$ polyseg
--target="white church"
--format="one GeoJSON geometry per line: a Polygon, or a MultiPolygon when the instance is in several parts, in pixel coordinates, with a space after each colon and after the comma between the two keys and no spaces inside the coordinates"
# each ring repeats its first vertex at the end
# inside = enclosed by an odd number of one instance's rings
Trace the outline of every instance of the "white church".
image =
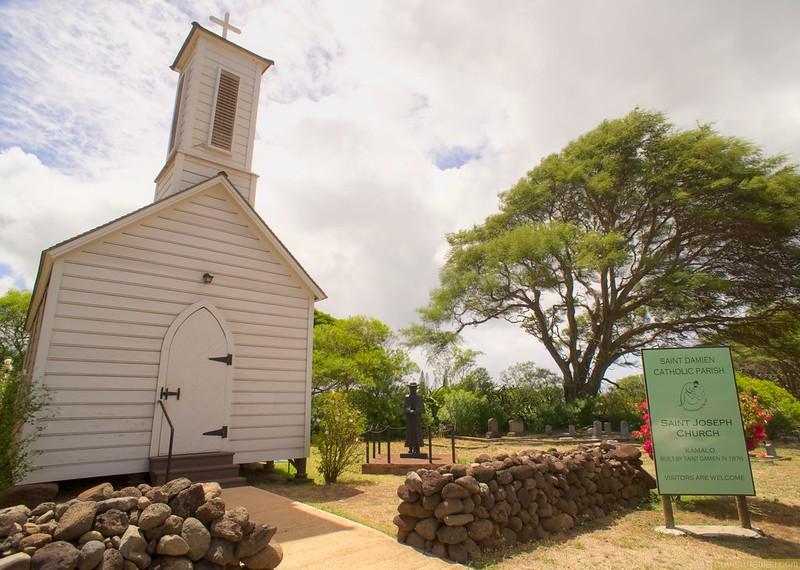
{"type": "Polygon", "coordinates": [[[232,485],[243,482],[238,476],[238,464],[289,459],[303,478],[310,445],[311,371],[314,304],[327,296],[254,210],[257,175],[251,171],[261,77],[274,63],[225,39],[231,27],[226,13],[222,37],[195,23],[171,67],[179,77],[166,164],[157,176],[154,203],[43,251],[27,322],[31,335],[27,366],[32,379],[43,384],[52,396],[35,443],[35,470],[22,482],[31,483],[148,472],[156,485],[164,481],[166,456],[170,455],[171,478],[184,475],[198,481],[216,480],[232,485]]]}

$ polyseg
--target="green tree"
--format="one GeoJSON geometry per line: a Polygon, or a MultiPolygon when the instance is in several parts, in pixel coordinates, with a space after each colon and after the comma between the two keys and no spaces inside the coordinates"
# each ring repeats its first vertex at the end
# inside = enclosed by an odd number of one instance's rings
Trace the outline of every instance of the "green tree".
{"type": "Polygon", "coordinates": [[[468,372],[464,379],[456,386],[462,389],[473,392],[480,395],[489,395],[494,392],[496,386],[487,369],[483,367],[477,367],[468,372]]]}
{"type": "Polygon", "coordinates": [[[742,139],[720,135],[708,124],[680,132],[661,114],[636,109],[624,118],[606,122],[545,159],[512,188],[500,195],[501,209],[482,224],[447,236],[451,248],[428,306],[421,311],[423,323],[436,328],[455,322],[457,331],[498,318],[517,324],[544,346],[560,372],[566,402],[596,396],[609,365],[649,345],[676,345],[735,321],[754,320],[785,306],[797,296],[800,205],[800,177],[783,157],[765,157],[759,148],[742,139]]]}
{"type": "Polygon", "coordinates": [[[314,326],[325,324],[332,324],[338,320],[331,315],[315,309],[314,312],[314,326]]]}
{"type": "Polygon", "coordinates": [[[442,331],[424,324],[416,324],[401,331],[407,346],[421,348],[425,355],[427,364],[431,369],[433,376],[434,384],[446,388],[460,383],[476,370],[476,358],[484,353],[466,348],[462,348],[463,338],[456,334],[448,331],[442,331]]]}
{"type": "Polygon", "coordinates": [[[740,323],[727,327],[709,341],[715,344],[725,344],[731,347],[737,370],[749,376],[770,380],[796,397],[800,399],[800,309],[790,310],[779,310],[762,316],[761,321],[740,323]]]}
{"type": "Polygon", "coordinates": [[[0,299],[0,351],[1,361],[11,357],[15,369],[21,369],[24,363],[30,334],[25,329],[28,308],[31,300],[31,292],[26,290],[9,289],[0,299]]]}
{"type": "Polygon", "coordinates": [[[525,361],[512,365],[501,373],[500,380],[501,384],[510,387],[549,387],[559,385],[559,376],[552,371],[546,368],[538,366],[532,361],[525,361]]]}
{"type": "Polygon", "coordinates": [[[406,350],[399,346],[397,338],[388,326],[377,319],[363,316],[356,316],[343,319],[324,318],[314,329],[314,348],[312,380],[312,391],[314,395],[335,391],[346,392],[351,402],[361,409],[370,425],[378,423],[396,426],[403,424],[402,403],[405,377],[418,371],[418,367],[410,359],[406,350]]]}

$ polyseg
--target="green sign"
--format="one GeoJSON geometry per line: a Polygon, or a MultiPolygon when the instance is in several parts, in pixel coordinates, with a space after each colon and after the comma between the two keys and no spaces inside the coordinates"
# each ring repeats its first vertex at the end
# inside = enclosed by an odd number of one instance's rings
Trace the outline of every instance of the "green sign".
{"type": "Polygon", "coordinates": [[[652,431],[653,448],[659,493],[665,495],[756,495],[746,445],[730,350],[727,346],[706,348],[657,349],[641,350],[652,431]]]}

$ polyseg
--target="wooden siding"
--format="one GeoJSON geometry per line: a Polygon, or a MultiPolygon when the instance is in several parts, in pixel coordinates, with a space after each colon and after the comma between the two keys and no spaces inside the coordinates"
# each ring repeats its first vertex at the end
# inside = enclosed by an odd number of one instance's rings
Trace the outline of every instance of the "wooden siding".
{"type": "MultiPolygon", "coordinates": [[[[209,138],[218,73],[221,68],[239,77],[240,81],[233,142],[230,158],[221,161],[241,170],[248,170],[250,166],[247,162],[248,148],[251,139],[250,134],[255,125],[251,124],[251,110],[257,103],[254,99],[256,92],[256,81],[260,81],[261,74],[252,61],[238,56],[211,42],[206,42],[203,48],[202,61],[198,61],[196,81],[193,87],[197,96],[197,104],[192,123],[191,140],[195,148],[204,148],[209,138]]],[[[220,161],[219,154],[203,151],[210,159],[220,161]]]]}
{"type": "Polygon", "coordinates": [[[204,298],[225,317],[235,341],[229,436],[224,444],[239,462],[306,456],[308,449],[310,358],[310,327],[314,296],[224,189],[216,186],[63,255],[59,289],[49,292],[47,303],[55,303],[48,329],[44,376],[53,398],[51,415],[42,422],[44,430],[34,445],[42,452],[35,462],[40,468],[25,481],[32,482],[145,471],[149,455],[162,341],[173,320],[187,307],[204,298]],[[201,275],[207,271],[215,275],[212,285],[202,284],[201,275]]]}
{"type": "Polygon", "coordinates": [[[262,68],[250,58],[228,47],[201,36],[193,54],[182,70],[184,78],[179,117],[176,126],[176,148],[159,178],[155,197],[159,199],[192,186],[212,177],[222,170],[226,171],[234,184],[250,203],[254,203],[256,178],[250,171],[252,164],[252,149],[255,138],[256,120],[262,68]],[[209,146],[213,107],[220,68],[237,76],[240,82],[235,115],[232,145],[229,153],[209,146]]]}

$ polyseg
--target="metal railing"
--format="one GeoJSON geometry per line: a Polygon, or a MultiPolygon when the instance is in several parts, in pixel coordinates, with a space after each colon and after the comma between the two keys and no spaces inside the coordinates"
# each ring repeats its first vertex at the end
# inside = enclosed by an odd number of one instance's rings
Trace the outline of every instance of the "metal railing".
{"type": "MultiPolygon", "coordinates": [[[[395,431],[405,433],[405,427],[400,427],[382,426],[378,423],[368,428],[364,434],[365,448],[365,462],[369,463],[371,458],[374,459],[379,455],[383,454],[382,448],[385,443],[386,446],[386,455],[388,464],[392,463],[391,445],[392,443],[392,432],[395,431]]],[[[455,440],[455,431],[454,426],[450,426],[444,429],[444,435],[450,438],[451,446],[451,457],[452,463],[456,463],[455,440]]],[[[433,464],[432,439],[432,426],[428,426],[427,440],[428,454],[428,460],[429,464],[433,464]]]]}
{"type": "Polygon", "coordinates": [[[168,424],[170,430],[168,452],[165,479],[165,483],[170,481],[171,465],[174,436],[174,427],[172,422],[162,400],[157,401],[168,424]]]}

